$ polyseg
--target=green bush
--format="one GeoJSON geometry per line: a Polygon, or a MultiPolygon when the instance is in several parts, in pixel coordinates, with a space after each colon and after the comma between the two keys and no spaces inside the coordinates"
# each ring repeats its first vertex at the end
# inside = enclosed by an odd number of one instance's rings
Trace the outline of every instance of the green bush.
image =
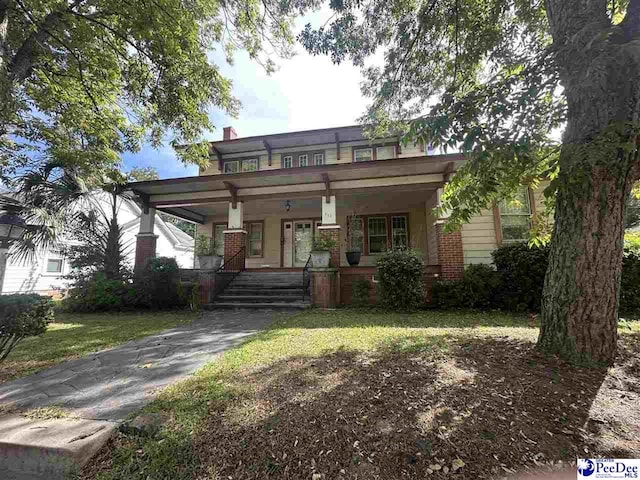
{"type": "Polygon", "coordinates": [[[104,272],[75,273],[68,277],[72,282],[72,286],[66,290],[62,305],[63,309],[70,311],[84,312],[124,310],[134,308],[137,303],[137,293],[129,275],[118,279],[108,279],[104,272]]]}
{"type": "Polygon", "coordinates": [[[503,285],[501,276],[492,266],[483,264],[468,265],[463,280],[435,282],[432,288],[432,305],[442,308],[460,308],[489,309],[498,307],[496,299],[501,291],[503,285]]]}
{"type": "Polygon", "coordinates": [[[620,300],[619,308],[622,313],[640,313],[640,251],[636,250],[627,249],[624,255],[621,279],[620,300]]]}
{"type": "Polygon", "coordinates": [[[384,307],[396,310],[414,310],[424,306],[424,263],[422,254],[411,250],[394,250],[384,253],[378,260],[377,265],[379,280],[379,302],[384,307]]]}
{"type": "Polygon", "coordinates": [[[540,310],[544,280],[548,263],[549,250],[548,246],[538,247],[530,247],[525,243],[516,243],[503,246],[497,249],[492,253],[493,261],[497,271],[500,275],[505,286],[496,298],[494,306],[513,311],[527,311],[536,312],[540,310]]]}
{"type": "Polygon", "coordinates": [[[355,279],[352,285],[352,304],[357,307],[363,307],[369,305],[369,292],[371,285],[367,280],[363,279],[355,279]]]}
{"type": "Polygon", "coordinates": [[[150,260],[146,266],[139,272],[137,272],[134,283],[137,291],[137,304],[142,307],[157,309],[163,309],[186,305],[188,301],[183,293],[180,285],[179,268],[175,259],[166,257],[157,257],[150,260]]]}
{"type": "Polygon", "coordinates": [[[47,326],[54,318],[53,304],[50,298],[32,294],[20,294],[16,295],[6,295],[0,296],[0,361],[4,360],[8,355],[25,337],[41,335],[46,332],[47,326]]]}

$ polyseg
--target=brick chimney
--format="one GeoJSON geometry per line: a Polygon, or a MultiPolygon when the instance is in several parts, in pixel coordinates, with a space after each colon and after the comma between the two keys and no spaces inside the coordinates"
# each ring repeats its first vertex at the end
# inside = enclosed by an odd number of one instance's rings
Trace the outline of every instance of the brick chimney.
{"type": "Polygon", "coordinates": [[[237,132],[235,130],[232,126],[228,126],[223,128],[223,141],[233,140],[237,138],[238,138],[237,132]]]}

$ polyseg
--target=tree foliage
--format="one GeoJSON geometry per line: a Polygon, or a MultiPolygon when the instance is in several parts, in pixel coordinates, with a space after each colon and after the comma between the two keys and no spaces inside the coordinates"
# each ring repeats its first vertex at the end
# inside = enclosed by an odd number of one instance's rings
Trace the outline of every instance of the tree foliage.
{"type": "Polygon", "coordinates": [[[204,131],[213,128],[206,110],[214,106],[235,115],[240,105],[231,92],[231,83],[208,57],[213,49],[223,50],[228,61],[232,61],[234,49],[242,48],[269,70],[273,70],[273,55],[287,56],[291,53],[293,5],[272,0],[245,0],[234,2],[220,2],[213,0],[144,0],[132,2],[119,0],[0,0],[0,173],[0,178],[5,181],[17,173],[39,169],[45,162],[76,168],[85,180],[100,182],[104,171],[118,166],[121,152],[137,150],[144,140],[157,147],[167,133],[173,142],[192,145],[177,152],[184,162],[206,163],[208,156],[206,144],[200,142],[204,131]]]}

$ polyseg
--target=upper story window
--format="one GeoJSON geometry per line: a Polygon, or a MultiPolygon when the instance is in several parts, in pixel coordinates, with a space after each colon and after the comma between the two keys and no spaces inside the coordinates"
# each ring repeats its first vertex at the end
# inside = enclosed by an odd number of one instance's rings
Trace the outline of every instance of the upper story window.
{"type": "Polygon", "coordinates": [[[226,161],[224,162],[224,166],[223,173],[226,174],[238,173],[240,170],[240,163],[239,159],[234,161],[226,161]]]}
{"type": "Polygon", "coordinates": [[[290,155],[286,155],[288,156],[283,156],[283,168],[291,168],[293,165],[293,157],[290,155]]]}
{"type": "Polygon", "coordinates": [[[298,159],[299,161],[299,165],[300,167],[304,167],[308,166],[308,155],[304,154],[305,155],[299,155],[298,159]]]}
{"type": "Polygon", "coordinates": [[[510,243],[524,241],[528,240],[531,226],[531,221],[532,211],[528,187],[523,187],[518,190],[516,195],[512,200],[500,202],[499,206],[500,220],[500,225],[502,236],[503,243],[510,243]]]}
{"type": "Polygon", "coordinates": [[[233,160],[225,161],[223,173],[228,174],[243,172],[254,172],[258,170],[258,158],[251,158],[253,159],[233,160]]]}
{"type": "Polygon", "coordinates": [[[356,162],[369,161],[373,160],[373,149],[371,148],[359,148],[354,150],[354,161],[356,162]]]}
{"type": "Polygon", "coordinates": [[[395,158],[396,154],[396,150],[395,146],[391,145],[393,146],[381,146],[376,148],[376,159],[378,160],[382,160],[395,158]]]}
{"type": "Polygon", "coordinates": [[[325,163],[325,158],[324,153],[315,153],[313,157],[314,157],[314,165],[324,165],[325,163]]]}
{"type": "Polygon", "coordinates": [[[57,252],[49,252],[46,263],[45,268],[47,274],[62,274],[64,267],[64,260],[61,254],[57,252]]]}

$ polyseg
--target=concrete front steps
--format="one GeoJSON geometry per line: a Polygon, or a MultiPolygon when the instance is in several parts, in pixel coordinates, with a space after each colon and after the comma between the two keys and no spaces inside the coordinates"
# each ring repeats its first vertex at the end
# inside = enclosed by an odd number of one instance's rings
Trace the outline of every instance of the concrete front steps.
{"type": "Polygon", "coordinates": [[[264,272],[246,271],[239,274],[212,303],[204,307],[210,309],[284,309],[288,310],[297,309],[305,309],[311,305],[308,291],[303,301],[302,272],[264,272]]]}

